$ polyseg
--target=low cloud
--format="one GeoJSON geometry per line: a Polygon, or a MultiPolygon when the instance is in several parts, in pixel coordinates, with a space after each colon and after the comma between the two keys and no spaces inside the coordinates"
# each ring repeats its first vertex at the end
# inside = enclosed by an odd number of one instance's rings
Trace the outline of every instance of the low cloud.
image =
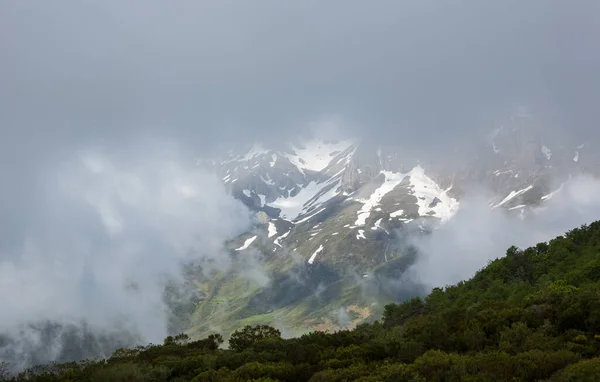
{"type": "Polygon", "coordinates": [[[520,217],[519,212],[489,208],[489,194],[481,190],[466,195],[461,201],[461,207],[454,218],[436,230],[431,235],[415,237],[411,242],[418,250],[419,255],[404,277],[412,281],[418,281],[429,288],[446,286],[471,277],[489,261],[503,256],[508,248],[513,245],[524,248],[549,240],[583,224],[591,223],[600,217],[600,179],[585,175],[580,175],[568,180],[554,196],[541,206],[534,208],[520,217]]]}
{"type": "MultiPolygon", "coordinates": [[[[5,338],[0,343],[0,358],[7,358],[9,350],[13,361],[26,366],[31,360],[28,354],[14,354],[20,343],[32,345],[43,342],[42,333],[48,334],[47,323],[79,326],[84,322],[88,332],[106,333],[125,332],[140,343],[161,341],[167,334],[169,311],[163,300],[165,286],[169,282],[183,282],[182,265],[188,262],[200,263],[204,271],[229,267],[229,256],[222,246],[226,240],[249,228],[250,216],[246,208],[227,194],[217,176],[192,166],[193,162],[182,156],[177,146],[153,142],[128,146],[127,154],[95,148],[74,151],[70,159],[53,167],[51,171],[40,177],[40,190],[34,194],[43,200],[24,217],[23,230],[15,231],[11,241],[0,248],[0,334],[5,338]]],[[[62,351],[56,349],[47,355],[50,360],[62,351]]],[[[0,221],[5,226],[11,221],[0,221]]]]}

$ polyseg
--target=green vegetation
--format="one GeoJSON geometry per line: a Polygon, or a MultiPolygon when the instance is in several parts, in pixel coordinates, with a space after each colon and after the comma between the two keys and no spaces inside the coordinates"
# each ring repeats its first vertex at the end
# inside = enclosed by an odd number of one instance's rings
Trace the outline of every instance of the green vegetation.
{"type": "Polygon", "coordinates": [[[23,372],[16,380],[47,381],[280,381],[562,381],[596,381],[600,373],[600,221],[571,231],[560,237],[524,250],[510,247],[504,257],[491,262],[470,280],[444,288],[435,288],[425,299],[415,298],[398,305],[387,305],[381,321],[333,333],[314,332],[293,339],[282,339],[276,328],[247,326],[231,335],[229,350],[218,349],[223,340],[218,334],[192,343],[186,335],[167,338],[163,344],[119,350],[107,361],[93,361],[38,367],[23,372]]]}

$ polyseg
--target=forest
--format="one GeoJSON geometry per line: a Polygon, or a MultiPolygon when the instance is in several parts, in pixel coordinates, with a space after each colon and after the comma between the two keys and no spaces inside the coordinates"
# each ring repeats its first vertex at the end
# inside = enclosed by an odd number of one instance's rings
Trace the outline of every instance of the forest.
{"type": "Polygon", "coordinates": [[[540,243],[527,249],[509,248],[504,256],[492,261],[469,280],[450,286],[435,289],[425,297],[386,306],[383,316],[379,321],[332,333],[314,332],[297,338],[283,339],[277,329],[267,326],[246,326],[232,334],[227,348],[223,347],[224,339],[216,333],[198,341],[191,341],[186,334],[165,338],[164,343],[117,350],[108,360],[88,360],[64,364],[54,364],[32,367],[15,376],[4,375],[5,381],[290,381],[600,381],[600,221],[572,230],[546,243],[540,243]]]}

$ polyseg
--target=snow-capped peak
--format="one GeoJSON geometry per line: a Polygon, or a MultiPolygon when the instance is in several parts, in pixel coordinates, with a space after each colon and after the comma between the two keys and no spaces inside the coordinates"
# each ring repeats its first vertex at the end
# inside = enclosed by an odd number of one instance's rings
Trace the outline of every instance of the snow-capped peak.
{"type": "Polygon", "coordinates": [[[303,143],[300,145],[293,145],[290,153],[284,154],[292,163],[302,170],[320,171],[324,169],[329,165],[331,161],[336,155],[352,146],[355,142],[348,140],[337,142],[329,142],[313,139],[303,143]]]}

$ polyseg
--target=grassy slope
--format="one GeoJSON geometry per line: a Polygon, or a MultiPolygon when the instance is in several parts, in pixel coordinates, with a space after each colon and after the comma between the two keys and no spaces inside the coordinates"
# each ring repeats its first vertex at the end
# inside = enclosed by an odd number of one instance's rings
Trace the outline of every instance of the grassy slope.
{"type": "MultiPolygon", "coordinates": [[[[398,300],[382,291],[371,279],[363,279],[363,274],[376,272],[388,261],[404,257],[402,250],[390,248],[387,235],[382,230],[374,231],[369,229],[380,213],[374,212],[365,229],[367,235],[373,235],[369,240],[356,240],[357,230],[343,227],[355,223],[359,203],[347,203],[327,210],[332,216],[320,215],[303,224],[294,227],[293,242],[288,242],[285,250],[273,251],[270,245],[261,246],[261,239],[257,239],[262,258],[261,267],[268,274],[272,281],[270,286],[262,287],[245,278],[243,262],[234,263],[231,270],[224,274],[217,274],[211,280],[197,284],[207,298],[196,306],[188,333],[194,338],[201,338],[212,333],[221,333],[227,336],[241,325],[250,324],[267,324],[279,327],[288,335],[299,335],[315,329],[335,330],[356,325],[358,319],[353,319],[354,315],[361,317],[360,322],[371,322],[381,315],[384,305],[398,300]],[[317,262],[337,275],[329,280],[329,272],[323,271],[326,275],[305,274],[305,269],[311,268],[306,262],[322,243],[326,249],[320,253],[317,262]],[[282,296],[273,296],[272,289],[281,289],[292,295],[305,292],[308,286],[310,293],[283,305],[275,301],[282,296]],[[268,306],[258,310],[255,299],[262,299],[268,306]],[[350,320],[340,320],[340,309],[350,315],[350,320]],[[345,264],[356,264],[352,269],[343,268],[345,264]],[[299,281],[292,286],[289,278],[299,281]]],[[[245,256],[246,252],[239,252],[237,256],[245,256]]]]}
{"type": "Polygon", "coordinates": [[[343,381],[350,380],[383,381],[596,381],[600,371],[600,221],[569,232],[563,236],[524,250],[510,248],[503,258],[493,261],[470,280],[442,289],[436,289],[424,299],[415,298],[402,304],[387,306],[381,323],[362,325],[353,330],[326,334],[318,332],[285,341],[276,336],[263,340],[252,337],[235,351],[201,349],[202,344],[155,346],[124,353],[108,362],[81,366],[63,365],[50,368],[54,374],[45,374],[38,380],[91,380],[98,375],[137,380],[131,376],[139,375],[145,381],[151,374],[156,381],[193,379],[197,381],[284,380],[343,381]]]}

